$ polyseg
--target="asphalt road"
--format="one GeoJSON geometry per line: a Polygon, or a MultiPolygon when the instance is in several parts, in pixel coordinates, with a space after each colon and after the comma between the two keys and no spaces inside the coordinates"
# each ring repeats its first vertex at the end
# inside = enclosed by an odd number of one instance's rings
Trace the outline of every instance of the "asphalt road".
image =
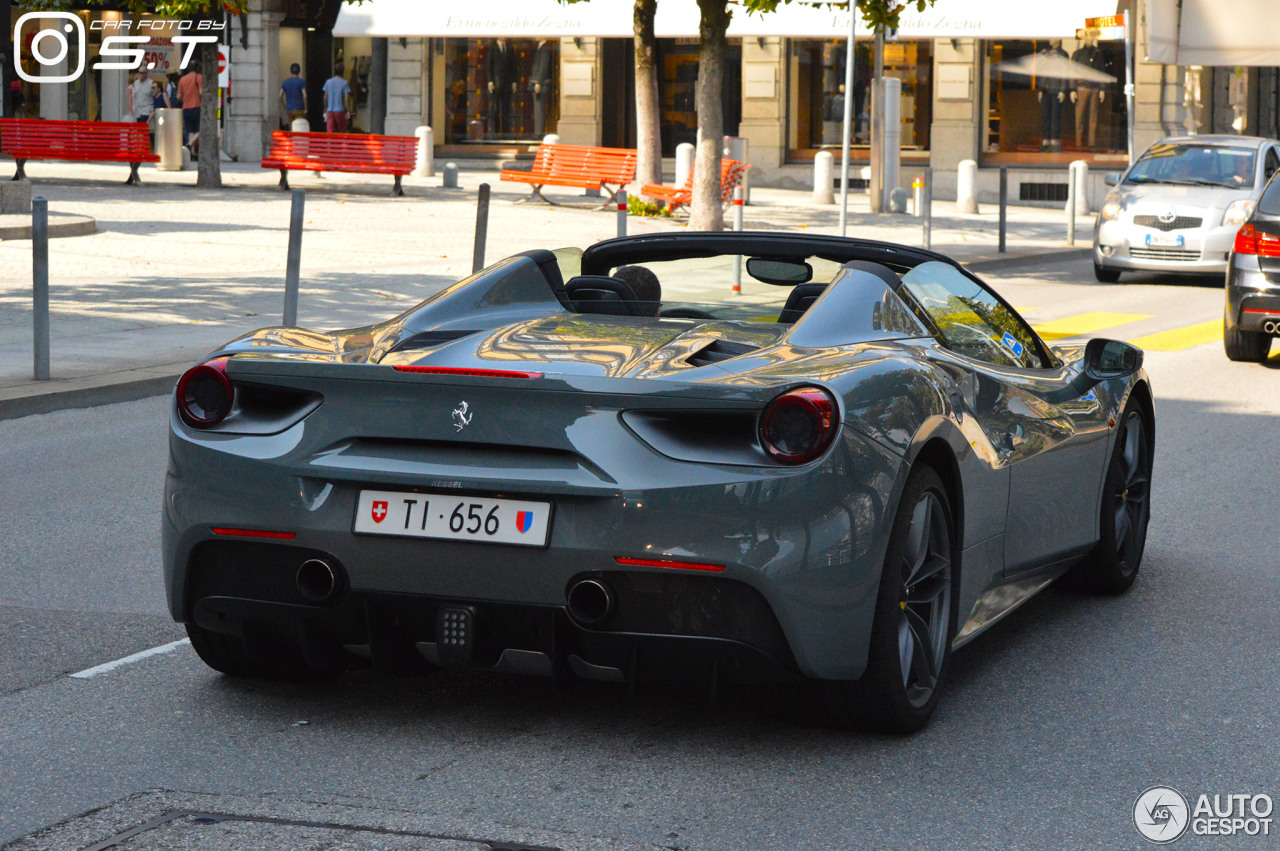
{"type": "MultiPolygon", "coordinates": [[[[908,740],[858,736],[807,726],[790,694],[754,689],[720,697],[656,689],[629,696],[625,689],[587,682],[560,691],[539,680],[447,673],[425,680],[383,680],[359,674],[319,687],[242,683],[213,674],[184,645],[86,679],[69,674],[183,637],[164,613],[158,547],[167,400],[156,399],[0,422],[0,840],[24,848],[87,847],[158,816],[169,819],[120,842],[118,848],[484,848],[484,842],[543,847],[709,849],[1146,847],[1130,821],[1134,800],[1149,786],[1167,784],[1187,794],[1280,793],[1280,672],[1280,587],[1274,458],[1280,457],[1280,357],[1263,366],[1229,363],[1218,343],[1147,353],[1157,404],[1153,513],[1143,571],[1129,595],[1101,600],[1050,589],[956,655],[940,712],[928,730],[908,740]]],[[[1073,262],[986,276],[1038,326],[1112,323],[1098,335],[1171,340],[1222,315],[1218,281],[1095,284],[1086,263],[1073,262]]],[[[1276,839],[1185,838],[1187,847],[1266,847],[1276,839]]]]}

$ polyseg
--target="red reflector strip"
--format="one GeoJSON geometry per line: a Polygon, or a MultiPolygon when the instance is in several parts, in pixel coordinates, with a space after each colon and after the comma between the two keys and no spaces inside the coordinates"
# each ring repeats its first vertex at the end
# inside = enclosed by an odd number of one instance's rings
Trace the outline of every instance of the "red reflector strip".
{"type": "Polygon", "coordinates": [[[534,379],[543,377],[543,373],[500,370],[492,370],[468,368],[398,365],[393,368],[401,372],[423,374],[446,375],[492,378],[505,378],[534,379]]]}
{"type": "Polygon", "coordinates": [[[218,535],[249,537],[291,540],[297,537],[295,533],[289,532],[213,527],[212,532],[218,535]]]}
{"type": "Polygon", "coordinates": [[[615,561],[620,565],[633,566],[643,566],[704,571],[711,572],[722,572],[726,569],[725,565],[687,562],[671,560],[628,558],[624,557],[615,557],[615,561]]]}
{"type": "Polygon", "coordinates": [[[1242,308],[1242,313],[1271,314],[1280,313],[1280,311],[1272,309],[1246,308],[1242,308]]]}

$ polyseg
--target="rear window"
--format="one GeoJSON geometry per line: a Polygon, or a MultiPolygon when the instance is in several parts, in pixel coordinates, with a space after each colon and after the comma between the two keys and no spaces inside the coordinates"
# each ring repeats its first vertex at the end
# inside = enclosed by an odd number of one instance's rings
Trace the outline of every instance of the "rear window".
{"type": "Polygon", "coordinates": [[[1280,215],[1280,179],[1274,178],[1267,185],[1257,204],[1257,210],[1262,213],[1272,215],[1280,215]]]}

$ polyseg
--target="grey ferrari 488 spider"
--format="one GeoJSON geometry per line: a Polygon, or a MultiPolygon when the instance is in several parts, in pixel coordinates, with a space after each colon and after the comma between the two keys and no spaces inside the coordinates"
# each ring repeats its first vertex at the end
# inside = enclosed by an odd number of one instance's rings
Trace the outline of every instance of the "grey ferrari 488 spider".
{"type": "Polygon", "coordinates": [[[496,263],[389,321],[334,333],[272,327],[234,340],[185,373],[175,389],[163,520],[168,605],[205,662],[228,675],[306,679],[360,666],[410,672],[452,667],[616,681],[815,682],[834,724],[903,733],[923,727],[934,710],[951,653],[1056,578],[1102,594],[1124,592],[1138,573],[1147,527],[1154,438],[1153,401],[1140,350],[1114,340],[1050,349],[1005,301],[947,257],[915,248],[843,238],[771,233],[687,234],[612,239],[582,250],[531,250],[496,263]],[[727,296],[737,274],[744,292],[727,296]]]}

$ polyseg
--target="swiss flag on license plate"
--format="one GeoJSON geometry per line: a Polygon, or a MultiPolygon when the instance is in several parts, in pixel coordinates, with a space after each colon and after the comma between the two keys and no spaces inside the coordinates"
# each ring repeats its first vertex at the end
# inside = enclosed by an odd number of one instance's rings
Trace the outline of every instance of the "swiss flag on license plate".
{"type": "Polygon", "coordinates": [[[374,501],[372,505],[371,513],[373,520],[377,523],[381,523],[386,517],[388,509],[388,501],[374,501]]]}

